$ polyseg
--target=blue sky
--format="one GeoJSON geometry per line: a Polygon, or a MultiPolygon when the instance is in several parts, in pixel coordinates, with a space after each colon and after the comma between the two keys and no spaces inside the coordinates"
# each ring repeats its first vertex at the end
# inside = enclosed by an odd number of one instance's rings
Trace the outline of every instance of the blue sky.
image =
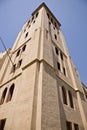
{"type": "MultiPolygon", "coordinates": [[[[61,29],[64,35],[68,48],[70,54],[75,65],[78,70],[82,82],[84,82],[87,86],[87,57],[86,59],[87,53],[87,0],[44,0],[46,1],[38,0],[0,0],[0,35],[5,43],[7,48],[11,48],[12,46],[13,45],[18,33],[21,29],[24,23],[28,20],[31,15],[32,12],[43,2],[45,2],[50,9],[60,22],[62,26],[61,25],[61,29]]],[[[5,50],[4,49],[0,41],[0,50],[1,52],[5,50]]]]}

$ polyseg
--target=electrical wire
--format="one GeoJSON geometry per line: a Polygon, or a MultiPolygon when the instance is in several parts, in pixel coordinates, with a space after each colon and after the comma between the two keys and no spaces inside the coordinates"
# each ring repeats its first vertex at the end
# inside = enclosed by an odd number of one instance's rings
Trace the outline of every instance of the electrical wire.
{"type": "Polygon", "coordinates": [[[1,42],[7,54],[12,65],[13,66],[14,66],[13,61],[12,61],[10,56],[4,43],[1,37],[0,38],[1,42]]]}

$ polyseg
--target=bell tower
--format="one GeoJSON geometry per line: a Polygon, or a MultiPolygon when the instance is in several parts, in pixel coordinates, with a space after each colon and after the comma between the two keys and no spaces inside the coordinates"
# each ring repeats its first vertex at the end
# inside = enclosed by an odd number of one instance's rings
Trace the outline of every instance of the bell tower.
{"type": "Polygon", "coordinates": [[[68,51],[61,29],[61,25],[60,23],[46,5],[45,3],[42,3],[32,14],[30,19],[25,23],[22,29],[19,33],[13,47],[9,52],[9,54],[14,64],[13,67],[9,60],[8,55],[4,54],[0,57],[0,130],[83,130],[87,130],[87,108],[86,95],[87,90],[85,86],[81,82],[77,70],[74,65],[68,51]]]}

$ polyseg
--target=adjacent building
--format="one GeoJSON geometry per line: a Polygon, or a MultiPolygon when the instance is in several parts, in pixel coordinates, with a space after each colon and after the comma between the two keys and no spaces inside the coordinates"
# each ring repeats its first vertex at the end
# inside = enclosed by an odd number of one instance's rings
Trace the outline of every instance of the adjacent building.
{"type": "Polygon", "coordinates": [[[62,33],[60,28],[61,26],[60,22],[56,18],[46,5],[43,2],[32,14],[31,18],[25,23],[22,29],[19,33],[17,38],[12,48],[8,50],[9,57],[6,52],[1,54],[0,55],[0,130],[87,130],[87,89],[85,85],[81,82],[77,70],[74,65],[70,56],[62,33]],[[10,61],[9,55],[12,61],[10,61]]]}

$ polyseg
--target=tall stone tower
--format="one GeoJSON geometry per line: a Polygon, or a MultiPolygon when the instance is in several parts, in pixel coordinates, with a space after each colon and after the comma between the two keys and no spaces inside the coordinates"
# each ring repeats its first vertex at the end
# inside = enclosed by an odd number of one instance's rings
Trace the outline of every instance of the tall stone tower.
{"type": "Polygon", "coordinates": [[[69,55],[65,42],[64,38],[60,29],[61,24],[59,22],[53,14],[45,4],[46,3],[42,3],[32,14],[32,16],[24,25],[21,31],[20,31],[12,49],[7,51],[13,62],[13,66],[11,63],[6,53],[0,54],[0,130],[87,130],[87,90],[85,85],[81,83],[78,73],[69,55]]]}

